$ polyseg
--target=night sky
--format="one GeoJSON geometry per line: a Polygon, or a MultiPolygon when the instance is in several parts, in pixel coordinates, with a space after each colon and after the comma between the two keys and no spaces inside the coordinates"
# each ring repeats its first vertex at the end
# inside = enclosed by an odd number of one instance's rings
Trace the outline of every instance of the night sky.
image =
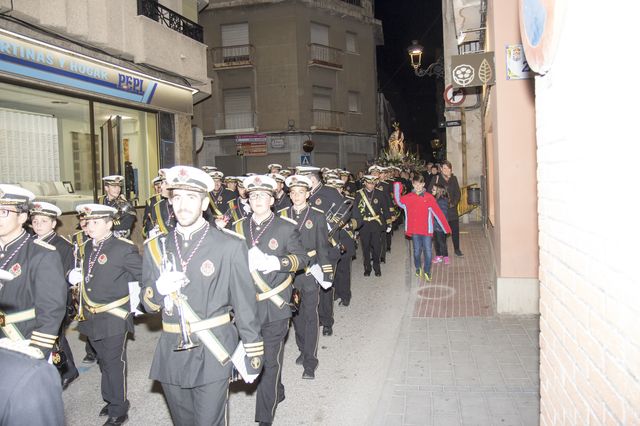
{"type": "Polygon", "coordinates": [[[442,20],[441,0],[375,0],[375,16],[382,21],[384,37],[384,45],[377,48],[377,58],[379,89],[391,104],[405,136],[405,140],[412,144],[419,144],[421,153],[429,153],[428,142],[435,136],[433,130],[438,131],[437,126],[436,99],[442,95],[436,92],[436,77],[416,77],[410,64],[407,48],[415,38],[424,48],[422,63],[423,69],[433,62],[442,50],[442,20]]]}

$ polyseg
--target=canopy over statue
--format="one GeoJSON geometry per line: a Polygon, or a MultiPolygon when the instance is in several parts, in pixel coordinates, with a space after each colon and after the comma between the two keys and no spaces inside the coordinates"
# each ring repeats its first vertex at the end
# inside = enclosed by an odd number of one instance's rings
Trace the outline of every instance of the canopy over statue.
{"type": "Polygon", "coordinates": [[[389,150],[391,154],[403,156],[405,152],[404,139],[403,133],[400,129],[399,122],[395,121],[392,124],[395,130],[390,136],[388,142],[389,150]]]}

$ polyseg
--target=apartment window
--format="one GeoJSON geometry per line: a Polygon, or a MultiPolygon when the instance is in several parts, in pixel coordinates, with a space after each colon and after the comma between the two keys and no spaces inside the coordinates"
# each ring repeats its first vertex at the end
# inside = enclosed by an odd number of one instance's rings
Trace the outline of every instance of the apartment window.
{"type": "Polygon", "coordinates": [[[239,88],[237,89],[229,89],[223,91],[224,103],[224,129],[249,129],[254,127],[250,88],[239,88]]]}
{"type": "Polygon", "coordinates": [[[313,110],[323,110],[330,111],[332,108],[332,90],[333,89],[319,86],[313,86],[313,101],[313,110]]]}
{"type": "Polygon", "coordinates": [[[311,44],[317,44],[327,46],[329,46],[329,26],[311,22],[311,32],[310,36],[311,44]]]}
{"type": "Polygon", "coordinates": [[[249,30],[248,23],[238,23],[236,24],[221,25],[221,33],[223,52],[223,58],[225,63],[230,62],[234,62],[249,61],[249,30]]]}
{"type": "Polygon", "coordinates": [[[348,94],[348,112],[353,113],[360,113],[361,111],[360,100],[360,96],[359,92],[349,91],[348,94]]]}
{"type": "Polygon", "coordinates": [[[350,53],[357,53],[357,34],[356,34],[352,32],[346,32],[346,51],[350,53]]]}

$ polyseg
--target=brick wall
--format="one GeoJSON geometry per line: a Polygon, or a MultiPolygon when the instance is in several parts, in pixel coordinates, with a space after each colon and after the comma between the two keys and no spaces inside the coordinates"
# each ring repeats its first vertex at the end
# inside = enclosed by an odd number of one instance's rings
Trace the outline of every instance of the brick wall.
{"type": "Polygon", "coordinates": [[[540,259],[541,365],[541,425],[570,424],[581,425],[594,424],[640,425],[640,281],[638,272],[640,239],[638,216],[640,177],[638,172],[640,101],[635,67],[630,65],[636,42],[629,35],[637,25],[638,7],[634,3],[616,0],[600,5],[571,1],[560,37],[559,48],[550,72],[536,79],[536,111],[538,152],[538,195],[540,259]]]}

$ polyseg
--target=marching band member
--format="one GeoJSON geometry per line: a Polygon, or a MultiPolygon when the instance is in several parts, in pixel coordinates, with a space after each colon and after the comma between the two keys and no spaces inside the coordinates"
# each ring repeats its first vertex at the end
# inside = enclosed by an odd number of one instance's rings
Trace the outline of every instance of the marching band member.
{"type": "Polygon", "coordinates": [[[275,180],[277,185],[274,196],[274,200],[273,211],[276,212],[283,209],[291,206],[291,199],[289,198],[284,190],[285,184],[285,177],[278,173],[274,173],[267,175],[275,180]]]}
{"type": "Polygon", "coordinates": [[[160,235],[148,241],[145,246],[141,300],[146,311],[155,312],[162,309],[163,331],[158,341],[149,378],[160,381],[175,425],[227,425],[228,386],[232,371],[231,356],[240,336],[246,353],[245,366],[248,372],[257,375],[262,368],[264,352],[254,286],[251,279],[247,262],[247,249],[242,238],[229,231],[216,229],[202,217],[209,204],[208,193],[215,187],[212,178],[200,169],[178,165],[167,171],[167,182],[178,223],[167,235],[160,235]],[[232,324],[230,314],[232,310],[234,319],[232,324]]]}
{"type": "Polygon", "coordinates": [[[122,187],[124,184],[124,177],[120,175],[110,175],[102,178],[104,185],[105,194],[98,197],[98,203],[115,208],[117,211],[113,218],[113,234],[119,237],[129,238],[131,230],[136,218],[135,211],[132,205],[122,194],[122,187]]]}

